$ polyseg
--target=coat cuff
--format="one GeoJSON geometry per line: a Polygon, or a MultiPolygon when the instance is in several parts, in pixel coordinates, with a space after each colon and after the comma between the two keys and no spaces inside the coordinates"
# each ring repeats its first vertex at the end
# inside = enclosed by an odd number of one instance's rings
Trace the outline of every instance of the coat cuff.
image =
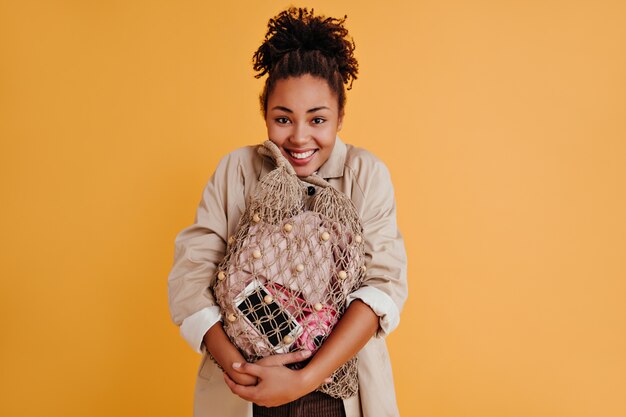
{"type": "Polygon", "coordinates": [[[180,327],[180,332],[182,336],[197,353],[203,354],[206,350],[203,341],[204,336],[208,330],[222,318],[219,305],[204,308],[201,310],[184,319],[180,327]]]}
{"type": "Polygon", "coordinates": [[[359,299],[369,306],[379,318],[379,328],[376,333],[375,337],[385,337],[398,326],[400,319],[399,311],[396,305],[390,297],[382,291],[372,286],[363,286],[358,289],[347,296],[347,300],[346,309],[354,299],[359,299]]]}

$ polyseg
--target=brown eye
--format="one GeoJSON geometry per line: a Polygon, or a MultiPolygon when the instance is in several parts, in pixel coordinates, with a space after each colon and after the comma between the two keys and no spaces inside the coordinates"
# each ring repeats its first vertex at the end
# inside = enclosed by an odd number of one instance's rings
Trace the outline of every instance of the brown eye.
{"type": "Polygon", "coordinates": [[[317,117],[313,119],[313,124],[321,124],[325,122],[325,119],[324,119],[320,117],[317,117]]]}

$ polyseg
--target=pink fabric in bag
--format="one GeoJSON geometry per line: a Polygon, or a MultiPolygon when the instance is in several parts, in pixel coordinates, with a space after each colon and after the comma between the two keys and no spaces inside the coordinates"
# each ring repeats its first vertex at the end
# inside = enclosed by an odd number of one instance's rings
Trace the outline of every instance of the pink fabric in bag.
{"type": "MultiPolygon", "coordinates": [[[[351,235],[342,232],[340,225],[326,220],[318,213],[311,211],[305,211],[276,225],[252,225],[242,244],[242,249],[237,259],[228,266],[229,291],[233,299],[253,280],[257,280],[263,284],[279,304],[292,315],[304,330],[292,347],[316,351],[336,324],[338,315],[335,306],[340,305],[351,289],[346,282],[337,278],[337,271],[343,270],[350,274],[357,273],[357,262],[349,262],[349,254],[344,253],[351,240],[351,235]],[[320,238],[325,231],[329,235],[327,240],[320,238]],[[285,224],[291,225],[291,230],[286,233],[285,224]],[[255,252],[260,253],[261,257],[255,258],[255,252]]],[[[243,319],[230,324],[240,347],[248,356],[273,354],[271,345],[259,342],[259,333],[243,319]]]]}

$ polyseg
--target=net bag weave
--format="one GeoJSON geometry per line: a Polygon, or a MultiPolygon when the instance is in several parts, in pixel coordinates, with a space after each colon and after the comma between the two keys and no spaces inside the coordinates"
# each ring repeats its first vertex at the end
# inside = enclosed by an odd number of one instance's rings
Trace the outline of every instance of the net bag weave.
{"type": "MultiPolygon", "coordinates": [[[[230,340],[242,353],[246,360],[252,362],[269,355],[307,349],[315,354],[345,311],[347,295],[360,286],[366,271],[362,225],[354,204],[346,195],[332,187],[328,182],[315,175],[300,179],[274,143],[268,140],[258,147],[259,153],[272,158],[277,166],[262,178],[239,221],[235,234],[229,238],[225,257],[218,267],[213,291],[224,316],[224,329],[230,340]],[[307,198],[307,183],[318,186],[319,190],[314,197],[307,198]]],[[[321,386],[317,389],[336,398],[348,398],[358,393],[357,358],[355,355],[332,374],[332,381],[321,386]]]]}

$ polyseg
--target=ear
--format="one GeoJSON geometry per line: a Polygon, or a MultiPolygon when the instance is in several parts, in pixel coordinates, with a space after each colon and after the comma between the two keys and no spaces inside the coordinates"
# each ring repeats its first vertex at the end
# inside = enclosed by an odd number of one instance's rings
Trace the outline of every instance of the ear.
{"type": "Polygon", "coordinates": [[[338,120],[337,129],[337,131],[340,131],[342,127],[343,123],[343,119],[344,115],[343,113],[339,116],[338,120]]]}

